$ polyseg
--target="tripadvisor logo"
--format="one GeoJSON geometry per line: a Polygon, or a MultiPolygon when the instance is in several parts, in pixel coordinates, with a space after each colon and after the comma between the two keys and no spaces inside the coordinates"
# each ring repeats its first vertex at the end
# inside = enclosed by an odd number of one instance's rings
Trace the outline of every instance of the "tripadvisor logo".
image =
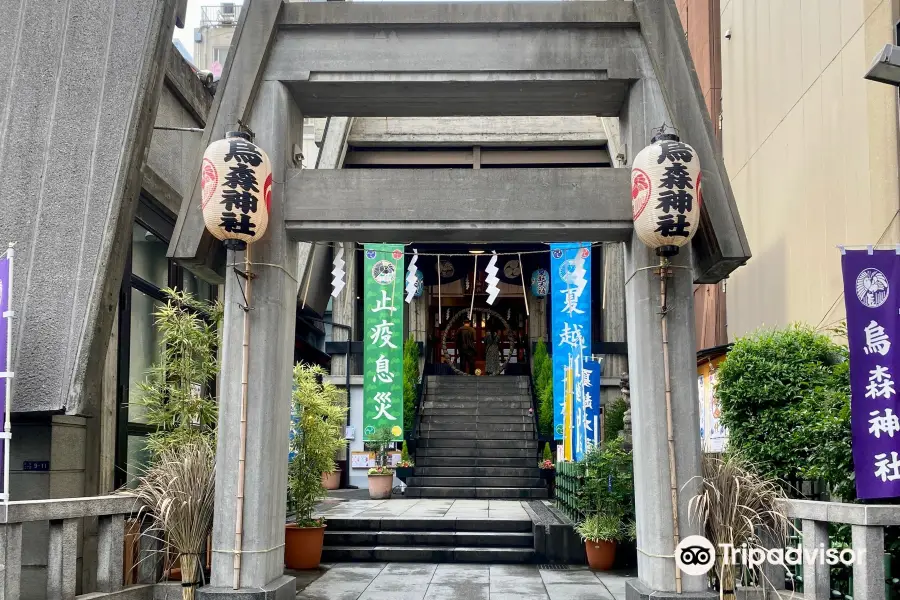
{"type": "Polygon", "coordinates": [[[744,544],[736,547],[732,544],[720,544],[718,549],[704,536],[693,535],[682,539],[676,548],[675,557],[677,567],[687,575],[699,576],[708,573],[714,566],[717,554],[722,557],[722,562],[727,565],[739,565],[751,568],[757,568],[767,563],[772,565],[791,566],[819,564],[833,566],[839,564],[851,566],[863,555],[864,550],[825,548],[824,544],[810,548],[801,546],[788,548],[765,549],[744,544]]]}

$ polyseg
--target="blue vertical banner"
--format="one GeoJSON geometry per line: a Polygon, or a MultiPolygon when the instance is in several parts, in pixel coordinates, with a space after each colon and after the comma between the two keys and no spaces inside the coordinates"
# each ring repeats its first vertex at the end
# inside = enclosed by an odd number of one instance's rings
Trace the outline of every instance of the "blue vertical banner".
{"type": "MultiPolygon", "coordinates": [[[[600,392],[602,369],[602,360],[585,360],[583,366],[583,395],[582,399],[584,444],[585,452],[593,446],[600,444],[600,415],[601,411],[600,392]]],[[[576,460],[581,460],[576,451],[576,460]]],[[[579,443],[576,438],[576,448],[579,443]]]]}
{"type": "Polygon", "coordinates": [[[857,497],[862,500],[900,497],[900,399],[897,395],[894,377],[900,375],[900,318],[900,255],[894,250],[845,250],[842,262],[850,368],[852,449],[857,497]]]}
{"type": "Polygon", "coordinates": [[[584,454],[584,436],[578,437],[579,426],[583,431],[584,421],[583,392],[584,388],[582,379],[585,354],[590,354],[591,325],[591,288],[590,283],[591,245],[588,241],[579,243],[551,244],[551,255],[550,274],[552,299],[550,303],[552,314],[551,320],[553,347],[552,355],[554,383],[554,440],[564,440],[566,447],[565,457],[577,457],[584,454]],[[568,415],[571,431],[566,431],[566,419],[567,394],[571,394],[568,404],[573,414],[568,415]],[[569,375],[571,375],[571,386],[567,384],[569,375]],[[580,438],[582,447],[577,446],[580,438]]]}

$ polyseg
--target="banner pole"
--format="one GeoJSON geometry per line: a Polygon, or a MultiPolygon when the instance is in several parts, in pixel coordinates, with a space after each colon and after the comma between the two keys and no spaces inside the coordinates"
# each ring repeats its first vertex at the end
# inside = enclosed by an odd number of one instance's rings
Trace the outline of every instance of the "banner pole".
{"type": "Polygon", "coordinates": [[[14,255],[14,241],[9,246],[7,251],[8,263],[8,272],[7,309],[2,317],[6,319],[7,328],[6,335],[6,363],[4,367],[6,372],[5,383],[4,424],[4,441],[3,487],[4,503],[8,517],[8,504],[10,500],[9,465],[11,446],[11,382],[12,374],[10,369],[11,365],[12,337],[12,321],[14,314],[12,299],[13,299],[14,255]]]}
{"type": "Polygon", "coordinates": [[[442,310],[441,287],[441,257],[439,253],[437,256],[437,266],[438,288],[439,309],[438,312],[438,325],[442,325],[442,310]]]}
{"type": "Polygon", "coordinates": [[[470,308],[469,312],[468,317],[471,321],[474,307],[474,302],[475,292],[477,280],[477,262],[478,256],[476,253],[474,260],[474,266],[472,282],[472,294],[470,308]]]}
{"type": "Polygon", "coordinates": [[[527,291],[525,286],[524,273],[524,268],[521,257],[521,253],[517,253],[518,261],[519,261],[520,275],[522,284],[523,294],[523,298],[527,317],[530,317],[530,314],[528,304],[527,291]]]}

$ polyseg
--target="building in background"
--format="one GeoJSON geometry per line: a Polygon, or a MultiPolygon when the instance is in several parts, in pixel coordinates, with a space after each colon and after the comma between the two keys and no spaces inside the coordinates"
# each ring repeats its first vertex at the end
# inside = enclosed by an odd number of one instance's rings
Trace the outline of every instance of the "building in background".
{"type": "Polygon", "coordinates": [[[887,43],[895,43],[900,1],[844,0],[757,3],[741,0],[721,0],[722,91],[722,140],[726,165],[755,257],[728,280],[728,333],[733,339],[762,326],[783,326],[798,320],[826,330],[845,318],[838,245],[900,243],[898,219],[898,94],[895,88],[862,79],[873,57],[887,43]]]}
{"type": "MultiPolygon", "coordinates": [[[[721,142],[721,59],[719,15],[720,0],[676,0],[676,3],[705,101],[717,139],[721,142]]],[[[696,285],[694,291],[694,306],[697,349],[701,351],[722,345],[727,342],[725,283],[710,285],[696,285]]]]}
{"type": "Polygon", "coordinates": [[[198,69],[211,71],[216,79],[220,76],[226,61],[231,42],[242,8],[240,3],[232,2],[222,2],[218,5],[202,6],[200,26],[194,29],[194,50],[193,57],[194,63],[198,69]]]}

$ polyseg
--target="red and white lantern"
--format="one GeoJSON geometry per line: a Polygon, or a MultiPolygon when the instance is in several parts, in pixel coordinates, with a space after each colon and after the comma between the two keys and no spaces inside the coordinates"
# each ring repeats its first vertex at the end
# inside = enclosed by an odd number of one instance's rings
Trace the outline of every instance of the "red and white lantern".
{"type": "Polygon", "coordinates": [[[701,170],[696,151],[673,134],[660,134],[653,138],[650,145],[646,147],[635,157],[632,168],[632,195],[633,217],[636,233],[645,244],[657,250],[658,254],[666,256],[677,254],[679,248],[689,243],[699,226],[702,199],[700,189],[701,170]]]}
{"type": "Polygon", "coordinates": [[[212,143],[204,153],[201,169],[201,205],[206,227],[217,239],[224,241],[229,249],[239,250],[260,239],[266,231],[269,215],[272,186],[272,174],[270,162],[265,152],[252,142],[249,134],[242,132],[228,132],[224,139],[212,143]]]}

